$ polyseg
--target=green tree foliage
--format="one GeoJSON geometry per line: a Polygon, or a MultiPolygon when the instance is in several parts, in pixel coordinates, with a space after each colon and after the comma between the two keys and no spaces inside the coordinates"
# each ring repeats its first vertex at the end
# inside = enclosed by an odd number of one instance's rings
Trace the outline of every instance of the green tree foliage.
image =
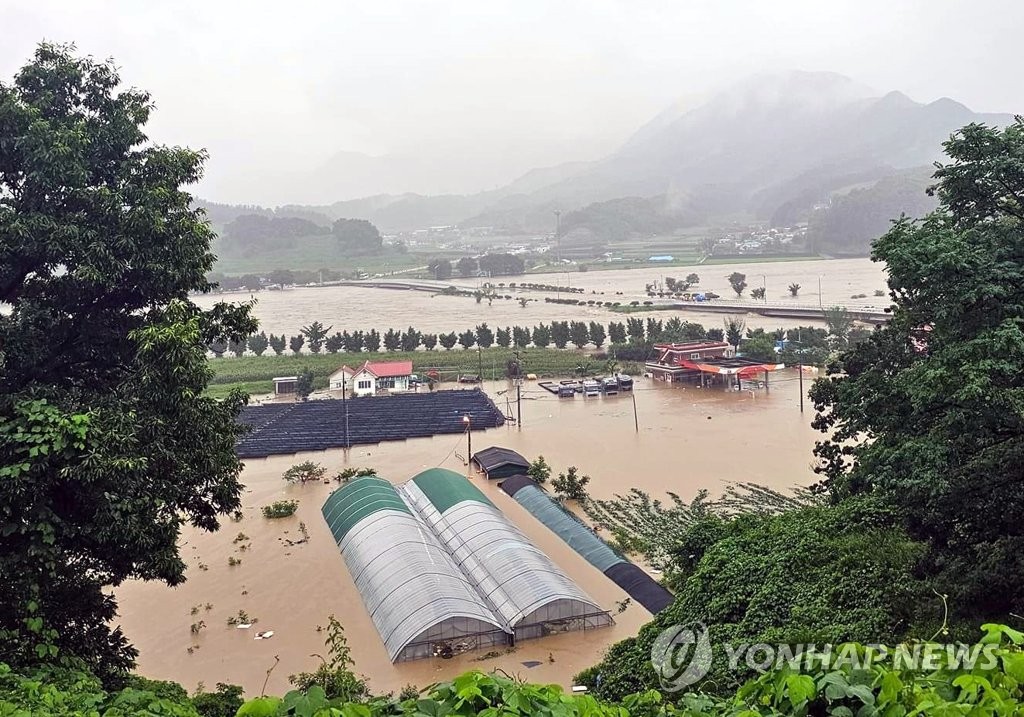
{"type": "Polygon", "coordinates": [[[326,629],[325,645],[329,657],[321,663],[317,670],[311,673],[305,672],[289,676],[289,682],[306,694],[314,687],[320,688],[327,700],[337,699],[345,702],[358,701],[367,697],[369,692],[365,681],[355,676],[351,669],[354,664],[344,631],[344,626],[331,614],[326,629]]]}
{"type": "Polygon", "coordinates": [[[422,334],[413,327],[410,326],[402,333],[400,341],[401,350],[406,352],[413,351],[422,343],[422,334]]]}
{"type": "Polygon", "coordinates": [[[551,321],[552,341],[557,349],[565,349],[570,339],[570,330],[569,323],[565,321],[551,321]]]}
{"type": "Polygon", "coordinates": [[[591,480],[589,476],[579,474],[578,469],[574,466],[570,466],[565,473],[560,473],[552,482],[552,487],[557,495],[564,498],[581,502],[586,501],[588,497],[586,488],[591,480]]]}
{"type": "Polygon", "coordinates": [[[243,691],[240,686],[221,683],[217,683],[215,692],[199,692],[191,698],[191,703],[200,717],[234,717],[243,704],[243,691]]]}
{"type": "Polygon", "coordinates": [[[660,340],[670,342],[684,342],[705,340],[706,336],[706,331],[702,325],[691,322],[685,322],[677,317],[673,317],[666,322],[663,329],[659,337],[660,340]]]}
{"type": "Polygon", "coordinates": [[[729,669],[724,642],[783,643],[900,642],[920,603],[930,594],[913,575],[914,564],[923,550],[900,527],[896,513],[872,500],[857,500],[841,506],[808,507],[771,516],[746,514],[730,519],[710,515],[691,523],[677,546],[669,587],[675,592],[674,602],[634,637],[612,646],[602,662],[576,677],[601,697],[612,699],[659,686],[650,661],[651,645],[659,633],[672,625],[707,624],[714,654],[711,672],[697,687],[723,695],[734,690],[751,674],[729,669]]]}
{"type": "Polygon", "coordinates": [[[310,351],[315,354],[319,354],[323,347],[325,341],[333,327],[329,326],[325,327],[320,321],[315,321],[306,326],[301,327],[301,334],[307,341],[310,351]]]}
{"type": "Polygon", "coordinates": [[[367,352],[373,353],[380,351],[381,339],[380,333],[376,329],[372,329],[363,333],[363,346],[367,352]]]}
{"type": "Polygon", "coordinates": [[[626,326],[630,341],[636,343],[642,343],[645,337],[644,324],[643,319],[636,317],[627,318],[626,326]]]}
{"type": "Polygon", "coordinates": [[[542,323],[533,328],[532,333],[532,343],[539,348],[545,348],[550,345],[552,338],[550,327],[542,323]]]}
{"type": "Polygon", "coordinates": [[[289,467],[282,475],[282,478],[289,483],[298,483],[303,485],[311,481],[316,482],[322,480],[326,474],[326,470],[321,464],[311,461],[305,461],[289,467]]]}
{"type": "Polygon", "coordinates": [[[433,351],[436,347],[438,340],[438,335],[436,334],[427,333],[422,335],[422,344],[427,351],[433,351]]]}
{"type": "Polygon", "coordinates": [[[853,319],[847,310],[841,306],[832,306],[824,310],[824,316],[828,332],[831,338],[833,345],[838,348],[845,348],[849,343],[849,335],[853,325],[853,319]]]}
{"type": "Polygon", "coordinates": [[[340,251],[349,256],[371,255],[381,253],[383,248],[383,240],[376,226],[364,219],[343,219],[335,220],[330,231],[337,241],[340,251]]]}
{"type": "Polygon", "coordinates": [[[531,462],[526,474],[537,483],[541,485],[545,484],[550,477],[552,470],[551,466],[544,459],[543,455],[539,455],[535,460],[531,462]]]}
{"type": "Polygon", "coordinates": [[[604,344],[607,337],[604,326],[600,322],[589,322],[588,332],[590,341],[596,348],[600,349],[604,344]]]}
{"type": "Polygon", "coordinates": [[[305,336],[301,334],[290,337],[288,345],[294,355],[298,355],[300,354],[305,343],[305,336]]]}
{"type": "Polygon", "coordinates": [[[526,348],[529,344],[531,340],[531,330],[527,327],[514,326],[512,330],[513,347],[518,348],[526,348]]]}
{"type": "Polygon", "coordinates": [[[327,352],[331,354],[336,354],[344,348],[344,338],[341,332],[336,332],[325,340],[324,347],[327,352]]]}
{"type": "Polygon", "coordinates": [[[496,343],[503,348],[508,348],[511,344],[512,339],[511,334],[511,330],[508,328],[502,328],[498,327],[496,335],[496,343]]]}
{"type": "MultiPolygon", "coordinates": [[[[1019,678],[1024,634],[1003,625],[987,624],[980,644],[964,645],[961,654],[978,655],[972,666],[962,657],[932,642],[889,646],[846,643],[835,646],[835,660],[804,659],[776,666],[723,697],[693,690],[666,695],[654,689],[627,695],[615,703],[591,695],[566,694],[560,686],[531,684],[496,673],[469,672],[422,690],[404,688],[398,697],[360,697],[353,703],[343,695],[358,693],[360,682],[344,663],[335,673],[311,674],[309,689],[296,689],[282,697],[256,697],[242,704],[237,717],[357,717],[475,715],[589,717],[776,717],[806,715],[1015,715],[1021,712],[1024,698],[1019,678]],[[934,655],[924,670],[904,662],[878,658],[898,652],[934,655]],[[328,688],[343,696],[329,698],[328,688]]],[[[119,692],[107,692],[91,674],[64,668],[26,676],[11,673],[8,667],[0,663],[0,708],[4,714],[52,717],[72,715],[200,717],[222,717],[228,714],[226,701],[202,709],[209,703],[164,689],[151,691],[130,687],[119,692]]],[[[236,689],[218,684],[218,694],[236,700],[236,689]]]]}
{"type": "Polygon", "coordinates": [[[816,448],[827,485],[836,497],[873,492],[899,508],[912,534],[930,543],[930,553],[921,567],[936,580],[936,589],[948,594],[956,617],[995,616],[1018,610],[1024,595],[1024,499],[1020,486],[1021,467],[1024,463],[1024,411],[1020,410],[1024,386],[1024,174],[1024,120],[1001,131],[974,124],[963,129],[944,145],[951,161],[937,169],[939,209],[921,221],[900,220],[875,244],[872,259],[885,262],[894,303],[890,322],[841,357],[842,374],[816,382],[811,395],[819,414],[813,425],[829,435],[816,448]]]}
{"type": "Polygon", "coordinates": [[[727,280],[729,281],[730,285],[738,297],[742,295],[747,286],[746,275],[739,272],[734,272],[727,276],[727,280]]]}
{"type": "Polygon", "coordinates": [[[483,272],[488,276],[518,275],[525,273],[525,265],[521,256],[511,254],[503,253],[501,254],[486,254],[478,258],[479,268],[483,272]]]}
{"type": "Polygon", "coordinates": [[[247,344],[246,339],[242,338],[236,339],[232,339],[228,341],[228,349],[237,357],[241,357],[245,353],[247,344]]]}
{"type": "Polygon", "coordinates": [[[465,349],[469,349],[475,345],[476,339],[475,333],[472,329],[468,329],[458,334],[458,343],[465,349]]]}
{"type": "Polygon", "coordinates": [[[438,280],[450,279],[452,275],[452,266],[450,261],[446,259],[433,259],[428,264],[428,271],[438,280]]]}
{"type": "Polygon", "coordinates": [[[256,356],[262,356],[269,346],[269,341],[266,333],[261,331],[259,334],[254,334],[248,337],[247,344],[249,350],[256,356]]]}
{"type": "Polygon", "coordinates": [[[476,343],[482,348],[486,349],[491,347],[494,342],[494,333],[485,322],[476,327],[476,343]]]}
{"type": "Polygon", "coordinates": [[[792,297],[797,297],[800,289],[801,285],[797,283],[792,283],[788,286],[788,290],[792,297]]]}
{"type": "Polygon", "coordinates": [[[582,321],[572,321],[569,327],[569,331],[570,339],[577,348],[581,349],[589,343],[590,339],[589,330],[587,324],[582,321]]]}
{"type": "Polygon", "coordinates": [[[608,326],[608,332],[609,338],[612,344],[624,344],[627,340],[627,332],[625,324],[621,322],[610,322],[608,326]]]}
{"type": "Polygon", "coordinates": [[[738,348],[743,337],[743,334],[746,327],[745,321],[742,317],[736,316],[732,316],[724,319],[724,336],[726,341],[733,346],[738,348]]]}
{"type": "Polygon", "coordinates": [[[0,314],[0,641],[5,661],[23,666],[54,657],[85,660],[105,677],[128,668],[136,655],[119,629],[112,627],[117,605],[108,588],[130,578],[181,583],[186,569],[177,549],[182,524],[215,531],[219,516],[239,508],[239,463],[233,447],[242,430],[234,420],[245,399],[237,392],[220,402],[203,396],[212,372],[206,357],[207,346],[216,340],[242,341],[257,328],[247,306],[219,304],[205,311],[188,300],[188,292],[209,290],[213,233],[181,187],[199,180],[204,154],[148,143],[143,130],[153,106],[146,92],[122,88],[114,65],[73,56],[71,48],[43,44],[11,83],[0,83],[0,302],[8,308],[0,314]]]}
{"type": "Polygon", "coordinates": [[[439,342],[446,351],[452,349],[459,340],[459,336],[454,332],[439,334],[439,342]]]}
{"type": "Polygon", "coordinates": [[[364,333],[361,331],[353,331],[350,335],[347,331],[342,333],[342,338],[344,346],[344,350],[348,353],[357,353],[361,352],[366,338],[364,333]]]}
{"type": "Polygon", "coordinates": [[[664,329],[663,321],[653,318],[646,319],[645,332],[647,341],[652,342],[662,341],[662,336],[664,329]]]}
{"type": "Polygon", "coordinates": [[[763,334],[744,340],[741,344],[741,351],[744,357],[766,362],[774,362],[778,360],[778,355],[775,351],[775,343],[773,339],[765,334],[763,334]]]}
{"type": "Polygon", "coordinates": [[[758,287],[753,289],[752,289],[750,293],[752,298],[756,300],[766,300],[766,289],[763,287],[758,287]]]}
{"type": "Polygon", "coordinates": [[[286,345],[286,336],[283,334],[279,336],[275,336],[274,334],[270,334],[269,339],[270,348],[274,351],[275,355],[280,355],[285,351],[286,345]]]}
{"type": "Polygon", "coordinates": [[[388,352],[395,352],[401,347],[401,333],[393,328],[389,328],[383,335],[383,343],[384,349],[388,352]]]}
{"type": "Polygon", "coordinates": [[[302,400],[306,400],[313,390],[314,386],[314,376],[311,370],[307,368],[298,373],[295,391],[297,397],[302,400]]]}
{"type": "Polygon", "coordinates": [[[479,269],[479,265],[476,259],[472,257],[462,257],[457,262],[456,267],[459,273],[463,277],[471,277],[476,275],[479,269]]]}
{"type": "Polygon", "coordinates": [[[722,328],[712,328],[707,329],[706,336],[707,341],[725,341],[725,336],[724,332],[722,328]]]}
{"type": "Polygon", "coordinates": [[[685,280],[686,284],[691,287],[700,283],[700,279],[698,274],[694,273],[689,273],[685,280]]]}

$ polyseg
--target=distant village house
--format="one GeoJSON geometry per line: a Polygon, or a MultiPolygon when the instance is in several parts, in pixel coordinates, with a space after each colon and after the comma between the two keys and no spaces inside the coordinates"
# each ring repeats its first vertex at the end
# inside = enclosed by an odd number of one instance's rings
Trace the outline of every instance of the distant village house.
{"type": "Polygon", "coordinates": [[[399,392],[409,390],[413,367],[412,361],[375,362],[367,361],[360,367],[354,368],[344,365],[329,376],[329,390],[349,390],[354,396],[368,396],[386,392],[399,392]]]}

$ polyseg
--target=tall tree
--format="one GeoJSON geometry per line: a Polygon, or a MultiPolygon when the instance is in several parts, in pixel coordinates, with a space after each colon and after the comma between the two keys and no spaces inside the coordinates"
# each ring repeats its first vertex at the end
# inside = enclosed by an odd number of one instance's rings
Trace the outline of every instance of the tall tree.
{"type": "Polygon", "coordinates": [[[362,342],[363,346],[367,352],[376,352],[380,351],[381,339],[380,333],[375,329],[372,329],[362,334],[363,341],[362,342]]]}
{"type": "Polygon", "coordinates": [[[289,349],[296,355],[300,354],[305,342],[305,337],[301,334],[293,336],[289,339],[289,349]]]}
{"type": "Polygon", "coordinates": [[[533,328],[532,333],[532,343],[539,348],[545,348],[551,344],[551,329],[546,325],[542,323],[533,328]]]}
{"type": "Polygon", "coordinates": [[[422,343],[424,347],[427,351],[433,351],[437,345],[438,339],[437,334],[425,333],[422,337],[422,343]]]}
{"type": "Polygon", "coordinates": [[[258,334],[254,334],[249,337],[247,343],[248,348],[255,356],[262,356],[269,346],[269,340],[265,332],[261,332],[258,334]]]}
{"type": "Polygon", "coordinates": [[[606,334],[604,326],[600,323],[591,321],[589,324],[588,332],[590,341],[596,348],[600,349],[603,345],[606,339],[606,334]]]}
{"type": "Polygon", "coordinates": [[[630,341],[636,343],[643,343],[645,336],[644,323],[643,319],[636,317],[629,317],[627,320],[627,331],[630,341]]]}
{"type": "Polygon", "coordinates": [[[570,336],[569,324],[565,321],[551,321],[552,341],[557,349],[564,349],[569,342],[570,336]]]}
{"type": "Polygon", "coordinates": [[[492,346],[494,342],[494,333],[485,322],[476,327],[476,341],[479,346],[485,349],[492,346]]]}
{"type": "Polygon", "coordinates": [[[746,275],[739,272],[732,272],[727,278],[732,288],[739,298],[747,286],[746,275]]]}
{"type": "Polygon", "coordinates": [[[825,321],[828,328],[828,332],[832,339],[835,346],[839,348],[845,348],[849,342],[849,335],[853,325],[853,319],[847,310],[841,306],[834,306],[825,309],[824,314],[825,321]]]}
{"type": "Polygon", "coordinates": [[[459,344],[463,346],[464,349],[468,349],[475,345],[476,339],[475,332],[471,329],[467,329],[467,330],[459,334],[458,339],[459,344]]]}
{"type": "Polygon", "coordinates": [[[228,341],[228,349],[237,357],[243,356],[247,347],[247,341],[244,337],[237,340],[233,339],[228,341]]]}
{"type": "Polygon", "coordinates": [[[459,273],[463,277],[471,277],[477,274],[479,267],[477,260],[471,257],[462,257],[457,262],[456,267],[459,273]]]}
{"type": "Polygon", "coordinates": [[[389,328],[383,335],[383,343],[384,347],[387,352],[393,352],[399,350],[401,343],[401,333],[393,328],[389,328]]]}
{"type": "Polygon", "coordinates": [[[400,341],[401,349],[406,352],[413,351],[419,346],[422,340],[422,334],[413,327],[411,325],[406,331],[402,333],[400,341]]]}
{"type": "Polygon", "coordinates": [[[268,341],[272,350],[273,350],[276,355],[280,355],[285,351],[287,343],[286,335],[275,336],[274,334],[270,334],[268,341]]]}
{"type": "Polygon", "coordinates": [[[732,316],[724,319],[724,336],[726,341],[734,347],[738,348],[743,337],[744,331],[746,327],[745,321],[742,317],[736,316],[732,316]]]}
{"type": "Polygon", "coordinates": [[[589,343],[590,339],[588,327],[586,323],[582,321],[574,321],[570,323],[569,331],[570,339],[577,348],[581,349],[589,343]]]}
{"type": "Polygon", "coordinates": [[[1024,167],[1024,122],[1020,119],[1002,131],[979,125],[966,126],[944,145],[951,161],[935,171],[940,208],[922,221],[899,220],[874,245],[872,259],[885,263],[893,304],[891,321],[841,356],[841,374],[816,382],[811,394],[818,412],[814,425],[828,436],[816,447],[826,484],[836,497],[865,492],[877,493],[899,509],[912,535],[927,540],[932,549],[921,567],[932,574],[955,614],[970,620],[996,618],[1019,608],[1024,600],[1024,493],[1021,489],[1021,467],[1024,463],[1024,167]]]}
{"type": "Polygon", "coordinates": [[[189,300],[189,292],[208,292],[214,235],[183,186],[199,180],[204,154],[148,143],[143,129],[154,106],[145,92],[122,88],[115,65],[74,56],[71,48],[44,44],[10,84],[0,82],[0,302],[8,308],[0,314],[0,638],[4,662],[19,668],[43,661],[82,659],[103,677],[125,672],[136,654],[114,622],[117,602],[108,589],[130,578],[182,583],[186,566],[177,549],[183,524],[216,531],[221,515],[239,508],[241,464],[233,448],[242,431],[235,419],[246,398],[237,391],[220,401],[204,396],[211,373],[205,354],[211,341],[242,341],[257,328],[248,305],[218,304],[204,311],[189,300]]]}
{"type": "Polygon", "coordinates": [[[327,338],[324,343],[324,347],[328,353],[335,354],[344,348],[344,339],[342,333],[336,332],[327,338]]]}
{"type": "Polygon", "coordinates": [[[610,322],[608,326],[608,332],[611,343],[616,344],[621,344],[625,343],[627,339],[626,326],[621,322],[610,322]]]}
{"type": "Polygon", "coordinates": [[[433,259],[428,264],[428,271],[433,275],[435,279],[442,280],[451,278],[452,274],[452,266],[450,261],[446,259],[433,259]]]}
{"type": "Polygon", "coordinates": [[[527,327],[514,326],[512,330],[513,346],[516,348],[525,348],[530,344],[531,338],[531,330],[527,327]]]}
{"type": "Polygon", "coordinates": [[[311,352],[315,354],[319,354],[330,331],[334,327],[330,326],[325,327],[320,321],[315,321],[310,324],[301,328],[301,333],[306,339],[311,352]]]}
{"type": "Polygon", "coordinates": [[[458,341],[459,337],[455,332],[444,333],[439,335],[439,342],[446,351],[451,350],[458,341]]]}
{"type": "Polygon", "coordinates": [[[663,322],[660,320],[652,318],[648,318],[646,321],[645,333],[648,341],[653,342],[661,340],[663,331],[663,322]]]}
{"type": "Polygon", "coordinates": [[[503,348],[508,348],[511,344],[512,339],[511,336],[511,331],[508,327],[504,328],[498,327],[496,334],[496,341],[499,346],[503,348]]]}

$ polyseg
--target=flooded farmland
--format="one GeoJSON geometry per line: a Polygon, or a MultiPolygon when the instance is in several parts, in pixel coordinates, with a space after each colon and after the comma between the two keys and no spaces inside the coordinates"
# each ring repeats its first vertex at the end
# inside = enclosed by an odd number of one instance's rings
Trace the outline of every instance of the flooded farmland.
{"type": "MultiPolygon", "coordinates": [[[[249,694],[259,693],[269,669],[268,691],[278,693],[288,688],[288,675],[315,668],[324,649],[322,627],[332,613],[344,624],[358,672],[368,677],[373,691],[397,691],[407,684],[423,686],[473,668],[500,668],[533,681],[569,684],[573,674],[597,661],[609,644],[634,634],[651,616],[636,603],[616,615],[616,603],[627,595],[518,505],[478,475],[472,479],[504,512],[617,621],[615,627],[522,642],[514,652],[482,660],[477,653],[391,665],[319,509],[334,485],[288,486],[280,476],[294,462],[308,459],[321,462],[331,473],[345,466],[371,467],[388,480],[401,483],[425,468],[440,466],[465,473],[466,436],[451,435],[372,446],[247,461],[242,479],[246,486],[242,521],[227,521],[217,534],[184,533],[181,552],[188,564],[188,581],[175,589],[157,584],[128,583],[119,588],[121,624],[140,652],[139,669],[146,676],[178,680],[189,688],[218,681],[242,684],[249,694]],[[294,517],[278,520],[263,519],[260,507],[278,499],[297,499],[300,507],[294,517]],[[226,623],[241,610],[258,621],[251,629],[238,629],[226,623]],[[289,545],[300,538],[300,522],[308,530],[309,543],[289,545]],[[272,640],[253,640],[256,631],[273,630],[272,640]]],[[[591,477],[590,494],[603,499],[636,487],[656,495],[670,490],[687,499],[703,488],[718,495],[730,481],[752,481],[780,489],[811,483],[811,448],[817,435],[809,426],[811,406],[799,413],[798,373],[788,369],[772,376],[769,392],[741,393],[667,385],[639,378],[634,391],[639,432],[634,429],[633,401],[628,393],[610,397],[559,399],[528,382],[522,389],[522,427],[510,426],[472,434],[474,451],[494,444],[514,448],[530,458],[543,454],[558,473],[572,464],[591,477]]],[[[515,414],[514,389],[503,381],[484,386],[500,408],[515,414]]]]}
{"type": "MultiPolygon", "coordinates": [[[[257,294],[256,314],[264,332],[294,334],[307,323],[318,320],[339,330],[403,328],[411,325],[423,332],[445,332],[467,328],[484,321],[492,326],[525,325],[568,319],[606,322],[626,317],[605,308],[544,303],[543,298],[555,293],[506,290],[509,295],[534,299],[522,308],[517,301],[499,300],[477,304],[473,298],[437,295],[428,292],[375,289],[345,286],[295,288],[283,291],[265,291],[257,294]]],[[[701,276],[699,290],[719,293],[727,304],[734,295],[726,278],[734,270],[746,274],[750,289],[765,286],[769,302],[790,306],[817,306],[884,307],[888,297],[874,297],[874,291],[886,289],[884,267],[867,259],[751,263],[544,274],[532,274],[507,280],[583,288],[585,293],[571,295],[575,298],[627,303],[646,299],[645,284],[663,280],[666,275],[680,279],[692,272],[701,276]],[[798,296],[793,298],[786,289],[792,283],[801,284],[798,296]],[[862,300],[849,297],[861,294],[867,295],[862,300]]],[[[712,327],[722,326],[722,314],[696,311],[681,313],[660,311],[636,313],[631,316],[666,318],[674,315],[712,327]]],[[[798,321],[748,315],[747,326],[769,328],[797,326],[798,321]]],[[[239,301],[248,297],[243,293],[195,297],[196,302],[205,307],[222,300],[239,301]]],[[[438,285],[454,285],[466,288],[476,287],[482,280],[453,278],[438,285]]]]}

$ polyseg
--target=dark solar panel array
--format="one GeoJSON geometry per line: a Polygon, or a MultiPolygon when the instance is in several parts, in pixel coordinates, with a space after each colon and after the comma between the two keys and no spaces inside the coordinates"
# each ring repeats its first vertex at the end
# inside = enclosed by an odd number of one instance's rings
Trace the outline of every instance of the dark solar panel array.
{"type": "Polygon", "coordinates": [[[236,443],[236,452],[241,459],[319,450],[444,434],[460,433],[465,431],[464,416],[469,415],[473,430],[497,427],[504,423],[504,417],[487,395],[479,390],[451,390],[432,392],[369,397],[343,401],[339,399],[245,407],[238,420],[253,428],[236,443]],[[346,435],[346,409],[348,414],[346,435]]]}

